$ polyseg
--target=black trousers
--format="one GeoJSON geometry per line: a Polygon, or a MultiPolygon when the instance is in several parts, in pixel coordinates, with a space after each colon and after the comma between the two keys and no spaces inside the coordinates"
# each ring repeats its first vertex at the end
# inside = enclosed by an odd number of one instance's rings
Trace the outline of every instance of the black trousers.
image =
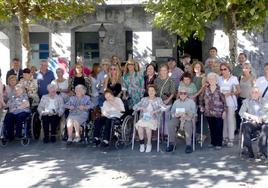
{"type": "MultiPolygon", "coordinates": [[[[7,139],[12,140],[14,139],[14,126],[16,123],[16,137],[20,138],[22,135],[22,126],[26,119],[30,114],[31,113],[25,112],[21,112],[17,114],[9,113],[7,113],[5,117],[4,121],[6,132],[7,136],[6,134],[7,139]]],[[[27,132],[26,134],[28,134],[27,132]]]]}
{"type": "Polygon", "coordinates": [[[103,137],[103,140],[105,140],[109,141],[110,139],[111,127],[112,123],[112,119],[110,119],[106,117],[100,116],[102,117],[97,118],[94,123],[94,138],[97,137],[95,138],[100,138],[101,136],[101,132],[104,125],[103,137]]]}
{"type": "Polygon", "coordinates": [[[210,131],[211,139],[211,144],[214,146],[222,146],[223,136],[223,120],[220,116],[220,118],[212,117],[208,117],[208,116],[206,117],[208,122],[210,131]]]}
{"type": "Polygon", "coordinates": [[[268,124],[255,124],[250,122],[247,122],[243,123],[243,129],[242,131],[244,136],[244,140],[243,145],[248,148],[248,151],[252,154],[253,154],[252,143],[251,139],[252,139],[257,136],[257,131],[261,131],[258,145],[260,153],[265,154],[267,154],[267,146],[268,128],[268,124]]]}
{"type": "Polygon", "coordinates": [[[59,125],[60,117],[58,115],[54,115],[50,116],[44,115],[46,116],[42,116],[42,120],[44,133],[44,139],[47,140],[48,140],[49,136],[49,127],[51,124],[51,139],[55,139],[57,127],[59,125]]]}

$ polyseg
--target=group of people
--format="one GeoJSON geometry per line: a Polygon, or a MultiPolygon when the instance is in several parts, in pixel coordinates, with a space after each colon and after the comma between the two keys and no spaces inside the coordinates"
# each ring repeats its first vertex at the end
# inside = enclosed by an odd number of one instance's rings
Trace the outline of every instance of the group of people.
{"type": "Polygon", "coordinates": [[[29,114],[32,107],[36,107],[42,122],[44,133],[44,143],[55,142],[56,128],[62,116],[68,115],[66,121],[68,132],[67,144],[81,141],[80,130],[80,125],[89,118],[89,109],[101,108],[101,117],[95,117],[93,138],[96,145],[109,146],[111,123],[112,118],[121,118],[124,114],[139,110],[140,118],[134,125],[138,131],[140,146],[140,152],[152,152],[152,132],[160,126],[160,115],[163,115],[165,130],[160,134],[169,135],[169,144],[165,151],[170,152],[176,148],[176,131],[178,127],[185,132],[186,147],[185,152],[192,153],[192,136],[196,127],[198,142],[203,142],[210,132],[211,143],[209,147],[219,150],[224,146],[233,147],[236,132],[241,128],[244,136],[244,143],[243,154],[254,157],[251,141],[255,132],[260,131],[259,151],[261,156],[267,157],[268,115],[268,99],[268,64],[264,65],[265,75],[258,78],[245,53],[239,53],[237,66],[232,67],[227,63],[220,60],[217,56],[217,49],[213,46],[209,51],[209,58],[203,63],[197,60],[191,60],[190,54],[183,54],[182,63],[184,70],[178,67],[175,58],[169,58],[167,62],[159,65],[153,63],[147,64],[144,70],[133,58],[122,64],[116,55],[109,59],[102,59],[100,63],[94,63],[91,69],[83,65],[83,61],[79,60],[70,71],[69,78],[63,78],[64,70],[57,68],[57,79],[48,68],[48,61],[41,61],[40,70],[36,72],[27,68],[23,70],[20,69],[20,63],[18,59],[13,59],[13,68],[7,74],[7,84],[4,89],[0,84],[1,96],[0,101],[1,107],[9,107],[4,123],[7,127],[8,139],[12,140],[14,136],[14,119],[16,123],[16,136],[21,137],[21,124],[29,114]],[[200,138],[201,130],[201,113],[204,114],[203,132],[204,136],[200,138]],[[104,134],[100,133],[104,126],[104,134]],[[49,138],[49,128],[52,132],[49,138]],[[75,128],[75,135],[72,134],[75,128]]]}

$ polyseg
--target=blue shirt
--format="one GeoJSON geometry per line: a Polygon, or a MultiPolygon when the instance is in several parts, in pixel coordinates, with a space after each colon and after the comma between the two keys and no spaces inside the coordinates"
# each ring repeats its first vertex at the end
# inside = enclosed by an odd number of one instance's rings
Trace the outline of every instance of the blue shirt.
{"type": "Polygon", "coordinates": [[[36,77],[38,84],[38,94],[40,98],[44,95],[47,94],[48,94],[47,87],[51,82],[52,81],[55,79],[53,72],[49,70],[48,69],[46,73],[43,73],[39,71],[36,76],[36,77]]]}

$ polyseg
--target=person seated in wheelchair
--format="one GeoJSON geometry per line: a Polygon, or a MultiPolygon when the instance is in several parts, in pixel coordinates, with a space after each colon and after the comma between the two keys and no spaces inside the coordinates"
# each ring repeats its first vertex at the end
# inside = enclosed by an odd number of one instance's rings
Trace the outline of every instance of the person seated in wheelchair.
{"type": "Polygon", "coordinates": [[[156,97],[156,86],[154,85],[148,85],[147,89],[148,91],[147,92],[149,96],[147,97],[142,98],[140,102],[138,104],[134,105],[133,110],[142,112],[140,114],[141,119],[135,124],[135,126],[138,131],[139,138],[140,142],[140,152],[146,152],[151,152],[152,146],[151,142],[152,134],[152,130],[157,130],[158,118],[157,114],[159,114],[161,110],[161,108],[166,108],[166,105],[165,105],[160,97],[156,97]],[[145,151],[144,136],[144,131],[146,132],[147,142],[146,147],[146,151],[145,151]]]}
{"type": "MultiPolygon", "coordinates": [[[[185,132],[186,146],[185,153],[192,153],[192,143],[193,127],[195,124],[195,119],[197,114],[196,105],[193,99],[189,98],[187,88],[182,87],[178,89],[178,99],[176,100],[172,106],[171,111],[172,118],[175,118],[179,120],[180,124],[180,130],[184,130],[185,132]]],[[[173,125],[175,126],[169,125],[168,126],[168,131],[170,143],[169,145],[166,149],[167,152],[173,151],[175,146],[176,128],[176,124],[173,125]]]]}
{"type": "Polygon", "coordinates": [[[114,96],[112,91],[108,89],[103,93],[106,100],[105,100],[101,109],[102,115],[101,117],[95,120],[94,125],[94,134],[93,132],[94,139],[94,143],[95,143],[97,147],[101,142],[100,138],[102,130],[103,125],[104,126],[103,139],[103,143],[101,144],[105,147],[109,146],[110,137],[111,131],[111,127],[113,119],[118,119],[122,117],[125,110],[124,104],[121,99],[122,98],[116,97],[114,96]]]}
{"type": "Polygon", "coordinates": [[[252,141],[256,139],[258,136],[258,132],[260,132],[258,147],[259,147],[259,151],[260,157],[264,157],[267,158],[267,147],[268,125],[268,100],[261,97],[260,91],[258,87],[253,87],[251,90],[250,94],[250,98],[244,100],[240,110],[239,114],[242,119],[242,130],[241,130],[244,138],[242,152],[241,154],[245,156],[251,158],[255,158],[254,153],[252,147],[252,141]]]}
{"type": "Polygon", "coordinates": [[[81,141],[80,128],[80,126],[88,120],[89,115],[89,111],[93,106],[89,96],[86,95],[86,88],[82,85],[80,84],[75,87],[75,96],[71,96],[69,100],[65,105],[65,108],[69,110],[69,114],[67,118],[67,128],[68,138],[67,143],[68,145],[72,143],[73,142],[77,142],[77,143],[81,141]],[[73,129],[75,129],[75,138],[73,138],[73,129]]]}
{"type": "Polygon", "coordinates": [[[14,94],[8,101],[6,105],[7,109],[8,107],[8,112],[5,117],[4,121],[6,137],[7,140],[12,141],[14,138],[14,126],[16,123],[16,137],[18,138],[22,138],[22,130],[23,124],[26,120],[26,119],[30,114],[30,106],[28,97],[25,91],[23,86],[21,84],[17,84],[14,89],[15,89],[15,93],[14,94]]]}
{"type": "Polygon", "coordinates": [[[50,84],[47,86],[48,94],[42,96],[41,100],[38,106],[38,112],[42,121],[43,128],[44,134],[43,142],[47,144],[50,140],[52,142],[56,142],[56,131],[61,117],[64,112],[64,104],[63,100],[61,96],[57,95],[57,85],[53,84],[50,84]],[[49,133],[49,129],[50,130],[51,136],[49,133]],[[50,139],[49,140],[49,135],[50,135],[50,139]],[[48,127],[51,126],[50,128],[48,127]]]}

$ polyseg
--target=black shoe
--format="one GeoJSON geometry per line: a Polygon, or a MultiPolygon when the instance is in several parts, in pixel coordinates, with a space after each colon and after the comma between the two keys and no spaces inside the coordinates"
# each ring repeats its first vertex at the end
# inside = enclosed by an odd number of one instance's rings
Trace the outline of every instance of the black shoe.
{"type": "Polygon", "coordinates": [[[187,153],[188,154],[193,152],[192,147],[188,145],[187,145],[185,149],[185,153],[187,153]]]}
{"type": "Polygon", "coordinates": [[[55,136],[51,136],[50,141],[50,142],[55,143],[56,141],[56,137],[55,136]]]}
{"type": "Polygon", "coordinates": [[[254,154],[251,152],[249,152],[248,155],[249,158],[255,158],[254,154]]]}
{"type": "Polygon", "coordinates": [[[94,141],[93,141],[96,146],[99,146],[101,143],[102,142],[98,139],[94,139],[94,141]]]}
{"type": "Polygon", "coordinates": [[[46,136],[43,140],[44,145],[45,144],[49,142],[49,138],[47,137],[46,136]]]}
{"type": "Polygon", "coordinates": [[[172,144],[171,144],[166,148],[166,152],[171,152],[175,150],[175,146],[172,144]]]}
{"type": "Polygon", "coordinates": [[[109,143],[102,142],[101,145],[103,147],[109,147],[109,143]]]}

